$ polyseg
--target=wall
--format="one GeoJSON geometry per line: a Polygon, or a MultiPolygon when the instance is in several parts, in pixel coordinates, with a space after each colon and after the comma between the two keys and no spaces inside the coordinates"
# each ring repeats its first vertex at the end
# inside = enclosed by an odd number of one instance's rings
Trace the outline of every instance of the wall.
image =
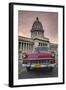
{"type": "MultiPolygon", "coordinates": [[[[66,4],[66,0],[1,0],[0,3],[0,90],[8,90],[12,89],[8,87],[8,56],[9,58],[8,53],[9,55],[8,48],[8,41],[9,43],[8,35],[8,31],[9,33],[8,28],[9,23],[8,20],[9,17],[8,16],[8,3],[11,2],[20,2],[24,3],[22,2],[28,3],[26,2],[31,3],[33,2],[34,3],[51,4],[55,4],[59,5],[57,4],[65,5],[66,6],[65,2],[66,4]]],[[[33,87],[29,87],[27,88],[28,87],[18,88],[13,88],[14,90],[18,90],[16,89],[21,90],[35,90],[33,89],[42,90],[65,90],[66,88],[66,84],[62,85],[57,85],[47,86],[43,86],[39,87],[41,86],[35,87],[37,86],[33,87]]],[[[65,67],[66,69],[66,66],[65,67]]]]}

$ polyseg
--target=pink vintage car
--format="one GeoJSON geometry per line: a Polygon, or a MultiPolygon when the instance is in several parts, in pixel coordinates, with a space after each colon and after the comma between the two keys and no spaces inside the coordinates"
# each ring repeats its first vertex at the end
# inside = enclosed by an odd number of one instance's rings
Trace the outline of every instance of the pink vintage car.
{"type": "Polygon", "coordinates": [[[22,58],[23,58],[23,62],[22,66],[27,68],[27,72],[28,71],[33,68],[50,68],[51,72],[52,71],[56,64],[55,59],[55,54],[53,52],[49,51],[48,47],[36,47],[34,51],[33,52],[28,54],[29,53],[23,53],[22,58]]]}

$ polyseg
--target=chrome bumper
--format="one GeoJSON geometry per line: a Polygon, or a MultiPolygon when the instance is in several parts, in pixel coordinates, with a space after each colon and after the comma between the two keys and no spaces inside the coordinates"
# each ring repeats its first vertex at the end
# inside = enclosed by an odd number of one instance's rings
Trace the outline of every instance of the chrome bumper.
{"type": "MultiPolygon", "coordinates": [[[[40,64],[40,68],[47,67],[55,67],[56,65],[56,63],[52,64],[45,64],[47,65],[43,64],[40,64]]],[[[22,64],[22,67],[28,67],[35,68],[36,66],[36,64],[22,64]]]]}

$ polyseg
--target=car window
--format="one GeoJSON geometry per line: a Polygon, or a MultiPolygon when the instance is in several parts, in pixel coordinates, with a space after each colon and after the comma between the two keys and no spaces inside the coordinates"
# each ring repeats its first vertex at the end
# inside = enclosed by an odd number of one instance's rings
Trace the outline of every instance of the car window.
{"type": "Polygon", "coordinates": [[[48,47],[37,47],[37,49],[36,47],[34,51],[38,52],[39,51],[48,51],[48,47]]]}

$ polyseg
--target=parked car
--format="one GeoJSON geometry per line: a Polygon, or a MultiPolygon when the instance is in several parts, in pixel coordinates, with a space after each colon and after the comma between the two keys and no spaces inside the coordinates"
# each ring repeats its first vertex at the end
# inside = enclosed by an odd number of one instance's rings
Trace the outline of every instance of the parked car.
{"type": "Polygon", "coordinates": [[[56,64],[55,59],[55,54],[53,52],[49,51],[48,47],[36,47],[34,51],[31,53],[23,53],[22,58],[23,58],[23,62],[22,66],[27,68],[27,72],[28,71],[32,68],[50,68],[51,72],[52,71],[56,64]]]}

